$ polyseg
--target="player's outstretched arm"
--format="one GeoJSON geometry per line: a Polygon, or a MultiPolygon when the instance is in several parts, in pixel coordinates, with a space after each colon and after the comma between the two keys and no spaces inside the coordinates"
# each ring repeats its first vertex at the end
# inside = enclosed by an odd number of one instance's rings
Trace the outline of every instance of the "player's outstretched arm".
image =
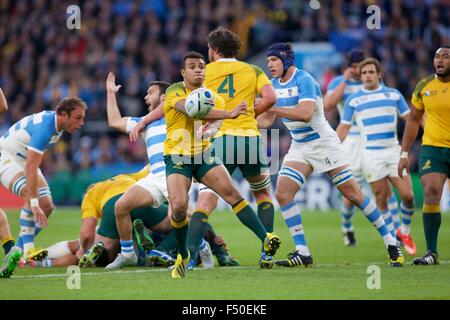
{"type": "Polygon", "coordinates": [[[83,253],[83,254],[94,244],[95,236],[96,231],[95,231],[97,223],[97,219],[93,217],[89,217],[82,220],[82,222],[80,230],[80,249],[83,253]]]}
{"type": "Polygon", "coordinates": [[[425,111],[417,109],[413,106],[411,106],[406,123],[403,135],[401,150],[401,154],[399,163],[398,168],[398,173],[401,178],[403,177],[403,172],[405,168],[409,174],[409,168],[408,153],[411,147],[417,136],[418,132],[424,112],[425,111]]]}
{"type": "Polygon", "coordinates": [[[0,114],[1,114],[7,111],[8,109],[7,101],[3,92],[1,88],[0,89],[0,114]]]}
{"type": "Polygon", "coordinates": [[[264,85],[261,89],[261,98],[257,100],[257,102],[254,109],[255,111],[255,117],[256,117],[273,107],[273,106],[276,102],[276,92],[273,86],[274,85],[264,85]]]}
{"type": "Polygon", "coordinates": [[[112,128],[126,133],[127,125],[127,118],[121,116],[118,106],[116,98],[116,94],[122,85],[116,85],[115,80],[115,75],[111,71],[108,75],[106,82],[107,98],[107,111],[108,125],[112,128]]]}
{"type": "Polygon", "coordinates": [[[219,110],[211,110],[206,116],[201,119],[206,120],[217,120],[230,119],[234,119],[241,115],[246,114],[247,114],[247,104],[246,102],[242,102],[231,111],[219,110]]]}

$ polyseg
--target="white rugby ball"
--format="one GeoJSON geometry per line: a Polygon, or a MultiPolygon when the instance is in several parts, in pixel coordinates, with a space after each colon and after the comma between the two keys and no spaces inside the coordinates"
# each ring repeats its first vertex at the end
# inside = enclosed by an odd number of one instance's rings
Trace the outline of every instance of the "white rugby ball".
{"type": "Polygon", "coordinates": [[[185,109],[187,114],[191,117],[198,119],[200,119],[207,115],[214,107],[214,96],[212,91],[206,88],[199,88],[191,92],[186,99],[185,104],[185,109]]]}

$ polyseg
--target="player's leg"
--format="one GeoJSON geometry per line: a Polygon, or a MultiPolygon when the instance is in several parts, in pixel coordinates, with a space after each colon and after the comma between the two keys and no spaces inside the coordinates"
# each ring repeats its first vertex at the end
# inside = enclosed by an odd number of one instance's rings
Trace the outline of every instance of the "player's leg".
{"type": "Polygon", "coordinates": [[[255,213],[247,201],[243,199],[232,183],[231,177],[223,165],[218,165],[206,172],[201,178],[201,182],[213,190],[229,204],[232,206],[233,210],[240,221],[251,230],[252,230],[259,239],[264,242],[267,232],[255,213]]]}
{"type": "Polygon", "coordinates": [[[344,242],[345,246],[356,246],[356,241],[354,235],[354,231],[353,224],[352,220],[354,215],[355,210],[355,206],[349,200],[342,196],[341,207],[341,227],[344,237],[344,242]]]}
{"type": "Polygon", "coordinates": [[[409,175],[402,178],[398,177],[389,177],[390,182],[393,184],[398,191],[401,201],[400,209],[402,213],[402,219],[401,228],[396,229],[396,234],[401,240],[407,253],[413,257],[416,253],[416,246],[411,236],[410,232],[410,228],[412,217],[414,213],[414,196],[412,190],[412,184],[409,175]]]}
{"type": "Polygon", "coordinates": [[[201,244],[204,237],[205,231],[206,226],[210,215],[217,206],[218,196],[210,189],[202,184],[199,184],[199,195],[194,213],[192,215],[189,225],[187,239],[188,237],[188,248],[190,252],[192,258],[197,257],[197,252],[201,244]]]}
{"type": "MultiPolygon", "coordinates": [[[[118,195],[113,197],[106,202],[102,209],[102,218],[97,233],[100,236],[119,240],[120,238],[116,223],[115,208],[116,203],[122,195],[118,195]]],[[[127,241],[120,241],[121,253],[117,255],[116,259],[111,263],[106,266],[106,269],[115,269],[124,267],[128,266],[132,266],[137,264],[137,257],[134,252],[132,239],[127,241]]],[[[79,263],[82,263],[81,258],[79,263]]],[[[85,256],[89,254],[86,252],[85,256]]]]}
{"type": "Polygon", "coordinates": [[[374,201],[369,197],[363,194],[360,188],[353,177],[351,170],[349,170],[347,166],[340,166],[340,167],[333,169],[328,172],[334,184],[342,194],[354,204],[360,208],[367,218],[376,228],[379,233],[382,237],[390,257],[392,266],[403,266],[404,259],[399,248],[397,247],[395,239],[388,230],[386,225],[374,201]]]}
{"type": "Polygon", "coordinates": [[[67,240],[56,243],[47,248],[48,253],[47,257],[37,260],[29,260],[25,261],[24,267],[42,267],[46,268],[53,267],[60,267],[72,265],[77,265],[79,260],[78,261],[77,253],[80,247],[80,243],[78,239],[69,241],[67,240]]]}
{"type": "MultiPolygon", "coordinates": [[[[46,256],[47,253],[45,249],[39,248],[34,248],[34,239],[39,234],[42,229],[40,225],[35,223],[34,218],[28,203],[26,202],[20,214],[20,222],[21,230],[17,242],[17,246],[21,248],[23,251],[25,258],[35,260],[35,259],[39,260],[46,256]]],[[[53,210],[53,204],[50,190],[47,181],[39,170],[38,181],[39,205],[46,215],[48,218],[53,210]]],[[[17,193],[23,200],[28,198],[26,187],[26,180],[24,172],[22,170],[13,178],[10,184],[12,191],[17,193]]]]}
{"type": "Polygon", "coordinates": [[[253,137],[238,137],[236,138],[238,142],[236,146],[235,152],[238,156],[243,153],[245,157],[245,163],[237,163],[241,171],[244,178],[248,181],[250,189],[255,197],[257,204],[257,210],[258,216],[268,233],[273,232],[274,222],[274,206],[272,202],[272,198],[270,192],[270,177],[267,163],[268,163],[265,155],[266,151],[260,136],[255,136],[253,137]],[[245,149],[241,151],[243,145],[245,149]]]}
{"type": "Polygon", "coordinates": [[[10,228],[7,217],[5,213],[1,208],[0,211],[0,240],[5,253],[5,255],[7,255],[15,243],[11,233],[10,228]]]}
{"type": "Polygon", "coordinates": [[[392,184],[391,184],[389,201],[388,206],[388,208],[391,213],[392,218],[394,223],[394,229],[397,230],[401,225],[399,213],[398,209],[399,209],[397,198],[394,192],[392,184]]]}
{"type": "Polygon", "coordinates": [[[210,223],[207,223],[204,239],[209,243],[213,255],[216,256],[219,266],[239,266],[239,261],[230,256],[228,252],[227,246],[223,238],[219,235],[217,235],[213,227],[210,223]]]}
{"type": "Polygon", "coordinates": [[[190,260],[190,255],[187,246],[187,241],[188,221],[187,214],[189,199],[188,193],[192,182],[192,178],[179,173],[172,173],[167,176],[167,186],[171,211],[171,224],[173,228],[176,240],[177,249],[178,249],[177,259],[171,274],[172,278],[184,278],[186,267],[190,260]]]}
{"type": "Polygon", "coordinates": [[[146,206],[150,206],[154,204],[153,194],[139,185],[134,185],[117,200],[115,204],[115,211],[116,223],[120,238],[121,248],[121,255],[126,258],[132,258],[135,254],[133,248],[132,232],[131,211],[136,208],[140,208],[146,206]]]}
{"type": "MultiPolygon", "coordinates": [[[[271,256],[275,255],[276,251],[280,244],[279,238],[275,235],[268,233],[247,201],[242,198],[242,197],[232,184],[231,177],[223,165],[218,165],[211,168],[207,168],[206,172],[197,173],[199,180],[213,190],[227,202],[232,206],[233,210],[240,221],[257,235],[257,236],[263,243],[265,253],[268,257],[267,260],[270,260],[268,265],[272,266],[272,261],[271,256]]],[[[261,258],[266,258],[266,256],[261,258]]]]}
{"type": "Polygon", "coordinates": [[[275,261],[275,264],[288,267],[302,266],[306,267],[313,264],[313,260],[306,240],[302,223],[301,213],[295,201],[295,196],[305,183],[308,176],[312,173],[313,169],[311,166],[305,163],[293,161],[285,161],[280,169],[276,189],[275,196],[281,208],[281,213],[290,232],[295,245],[295,251],[287,257],[289,259],[275,261]]]}
{"type": "Polygon", "coordinates": [[[396,236],[392,217],[388,207],[390,193],[390,189],[388,177],[384,177],[379,180],[375,181],[371,181],[370,184],[372,191],[375,197],[376,204],[382,216],[389,231],[394,237],[396,236]]]}
{"type": "Polygon", "coordinates": [[[416,259],[412,262],[416,265],[433,265],[439,263],[438,254],[438,235],[441,223],[440,199],[441,199],[443,187],[447,179],[447,175],[439,172],[431,172],[421,176],[421,182],[423,186],[424,194],[423,219],[423,225],[425,236],[427,253],[422,257],[416,259]]]}

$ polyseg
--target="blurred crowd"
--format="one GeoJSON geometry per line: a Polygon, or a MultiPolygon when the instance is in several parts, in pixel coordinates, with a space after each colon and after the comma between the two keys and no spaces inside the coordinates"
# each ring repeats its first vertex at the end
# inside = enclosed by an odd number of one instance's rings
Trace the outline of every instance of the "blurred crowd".
{"type": "MultiPolygon", "coordinates": [[[[358,47],[381,60],[385,73],[384,80],[387,85],[398,88],[408,100],[418,80],[433,72],[432,59],[435,50],[441,44],[450,42],[450,5],[448,0],[410,0],[388,1],[339,0],[329,1],[267,0],[117,0],[62,1],[50,0],[17,0],[13,1],[0,1],[0,85],[9,100],[9,112],[0,117],[0,135],[15,121],[28,114],[51,108],[63,97],[77,95],[86,101],[89,107],[87,119],[91,129],[71,138],[67,137],[47,156],[44,165],[47,175],[59,170],[96,169],[119,163],[144,163],[146,158],[144,144],[129,144],[127,138],[105,129],[106,113],[106,98],[104,86],[107,73],[112,70],[122,86],[119,97],[119,105],[124,115],[137,116],[146,114],[143,96],[151,80],[180,81],[180,59],[188,50],[195,50],[207,55],[206,37],[209,31],[218,26],[225,26],[239,34],[243,43],[240,58],[246,59],[263,50],[271,43],[277,41],[305,42],[330,41],[343,55],[352,48],[358,47]],[[81,29],[69,30],[66,25],[67,7],[75,3],[81,8],[81,29]],[[381,10],[381,30],[367,29],[367,6],[377,3],[381,10]]],[[[338,69],[328,71],[329,77],[342,71],[338,69]]],[[[336,123],[336,115],[332,112],[330,122],[336,123]]]]}

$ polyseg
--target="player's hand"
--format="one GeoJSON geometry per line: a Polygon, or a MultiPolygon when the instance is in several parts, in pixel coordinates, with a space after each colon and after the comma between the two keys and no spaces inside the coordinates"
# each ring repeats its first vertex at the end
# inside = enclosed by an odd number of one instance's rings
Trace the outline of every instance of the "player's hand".
{"type": "Polygon", "coordinates": [[[132,142],[138,141],[140,133],[145,129],[145,127],[142,122],[139,122],[131,131],[129,135],[129,140],[132,142]]]}
{"type": "Polygon", "coordinates": [[[210,129],[210,122],[205,122],[205,124],[201,125],[198,129],[196,133],[198,138],[203,139],[209,139],[214,133],[212,129],[210,129]]]}
{"type": "Polygon", "coordinates": [[[344,72],[343,74],[343,78],[346,80],[350,80],[353,76],[353,72],[351,68],[347,68],[344,72]]]}
{"type": "Polygon", "coordinates": [[[400,160],[398,166],[398,174],[400,178],[403,178],[404,174],[405,173],[409,175],[410,171],[409,170],[409,160],[406,158],[400,158],[400,160]]]}
{"type": "Polygon", "coordinates": [[[235,108],[230,112],[231,119],[237,118],[239,116],[243,114],[247,114],[247,103],[244,101],[235,108]]]}
{"type": "Polygon", "coordinates": [[[116,85],[115,80],[115,76],[111,71],[108,75],[106,82],[106,86],[107,92],[117,93],[119,90],[121,86],[122,85],[116,85]]]}
{"type": "Polygon", "coordinates": [[[48,222],[47,218],[45,214],[39,206],[33,207],[35,206],[31,206],[31,210],[33,213],[35,221],[36,224],[40,224],[42,227],[46,227],[48,226],[48,222]]]}

